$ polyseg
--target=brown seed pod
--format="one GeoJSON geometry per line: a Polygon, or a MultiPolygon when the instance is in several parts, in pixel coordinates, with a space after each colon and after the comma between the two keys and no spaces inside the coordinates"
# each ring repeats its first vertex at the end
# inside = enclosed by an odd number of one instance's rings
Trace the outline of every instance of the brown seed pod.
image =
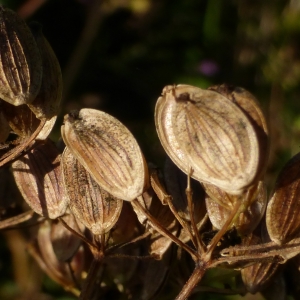
{"type": "Polygon", "coordinates": [[[287,242],[296,237],[299,237],[300,231],[300,216],[299,212],[300,208],[300,152],[287,163],[280,173],[276,181],[275,190],[271,199],[268,204],[266,214],[266,219],[267,229],[270,236],[271,240],[278,244],[282,244],[287,242]]]}
{"type": "Polygon", "coordinates": [[[202,89],[187,85],[165,86],[162,96],[157,101],[155,112],[155,119],[158,135],[163,146],[168,155],[181,170],[187,174],[193,169],[192,177],[200,181],[213,184],[231,194],[241,194],[246,187],[252,184],[257,174],[259,161],[259,148],[257,135],[251,123],[243,111],[231,101],[217,92],[202,89]]]}
{"type": "Polygon", "coordinates": [[[60,217],[65,213],[67,206],[67,202],[65,198],[64,190],[62,182],[62,177],[60,163],[60,158],[61,156],[54,144],[49,140],[45,140],[47,141],[38,143],[34,148],[30,150],[23,156],[12,163],[12,171],[17,185],[23,197],[28,204],[37,214],[53,219],[60,217]]]}
{"type": "MultiPolygon", "coordinates": [[[[245,202],[243,209],[232,225],[235,227],[239,234],[244,235],[250,234],[257,226],[262,218],[265,212],[267,202],[267,198],[266,187],[261,180],[257,185],[250,188],[255,190],[253,193],[252,199],[248,200],[248,202],[245,202]]],[[[247,194],[244,195],[242,199],[235,196],[230,195],[226,195],[223,191],[219,191],[219,195],[224,195],[224,199],[230,199],[232,207],[220,205],[220,201],[215,201],[215,198],[211,198],[208,194],[205,200],[208,216],[214,227],[220,230],[224,225],[229,216],[231,215],[232,209],[237,201],[243,201],[247,198],[247,194]]]]}
{"type": "Polygon", "coordinates": [[[224,84],[216,86],[211,87],[208,89],[218,92],[226,97],[241,108],[245,113],[248,117],[256,132],[259,142],[259,151],[260,153],[259,158],[260,158],[258,171],[257,174],[257,179],[260,179],[260,177],[264,172],[266,168],[268,162],[269,148],[269,132],[266,120],[261,107],[259,103],[255,97],[251,93],[244,89],[240,87],[236,87],[224,84]]]}
{"type": "Polygon", "coordinates": [[[0,92],[0,98],[16,106],[32,102],[35,98],[40,88],[42,75],[42,63],[40,54],[33,36],[30,30],[24,21],[20,19],[16,13],[1,6],[0,9],[0,51],[1,55],[0,60],[0,79],[1,83],[0,92]]]}
{"type": "MultiPolygon", "coordinates": [[[[274,262],[271,261],[254,263],[247,267],[241,270],[242,279],[247,289],[250,293],[254,294],[260,291],[268,286],[276,273],[279,267],[279,265],[274,257],[274,262]]],[[[261,243],[262,239],[256,234],[253,233],[243,239],[243,246],[247,246],[254,245],[261,243]]]]}
{"type": "Polygon", "coordinates": [[[72,153],[92,176],[100,186],[115,197],[125,200],[130,201],[141,195],[148,184],[148,170],[142,153],[135,139],[128,129],[115,118],[101,111],[90,109],[82,109],[77,113],[71,113],[65,116],[64,123],[61,129],[63,140],[72,153]]]}
{"type": "Polygon", "coordinates": [[[56,56],[47,40],[46,39],[43,34],[40,24],[34,23],[30,25],[34,36],[39,50],[41,55],[43,68],[42,83],[38,94],[34,101],[28,104],[29,107],[33,112],[38,119],[50,119],[58,114],[61,100],[62,96],[62,76],[60,66],[56,56]]]}
{"type": "Polygon", "coordinates": [[[85,225],[93,234],[98,235],[108,232],[116,223],[121,213],[123,201],[114,197],[99,186],[91,176],[73,155],[70,150],[66,147],[62,156],[63,177],[64,185],[66,190],[68,203],[71,210],[77,220],[85,225]]]}

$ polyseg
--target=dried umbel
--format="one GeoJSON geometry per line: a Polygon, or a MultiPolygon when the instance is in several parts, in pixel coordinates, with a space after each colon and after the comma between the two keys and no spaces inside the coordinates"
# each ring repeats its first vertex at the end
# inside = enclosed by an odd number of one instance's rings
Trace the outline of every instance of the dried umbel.
{"type": "Polygon", "coordinates": [[[106,233],[114,226],[118,219],[122,209],[123,201],[114,197],[99,186],[92,177],[72,154],[68,148],[65,149],[62,156],[63,178],[65,189],[66,189],[67,199],[70,208],[77,220],[85,225],[94,235],[98,235],[106,233]]]}
{"type": "Polygon", "coordinates": [[[34,211],[40,215],[53,219],[60,217],[65,213],[67,207],[62,180],[60,161],[61,156],[55,145],[49,139],[44,142],[41,142],[19,159],[12,163],[12,170],[15,180],[20,191],[25,200],[34,211]]]}
{"type": "Polygon", "coordinates": [[[157,101],[155,112],[155,119],[158,135],[165,150],[169,156],[181,170],[188,174],[193,170],[192,177],[202,182],[213,184],[231,194],[241,194],[245,188],[252,184],[257,174],[259,165],[259,141],[254,128],[245,113],[235,104],[231,100],[216,92],[187,85],[165,86],[162,96],[157,101]]]}
{"type": "Polygon", "coordinates": [[[279,244],[285,243],[296,237],[299,237],[300,231],[300,216],[299,212],[300,208],[300,152],[289,161],[280,173],[277,179],[274,193],[267,207],[266,218],[267,229],[270,236],[271,240],[279,244]]]}
{"type": "Polygon", "coordinates": [[[64,124],[61,129],[63,140],[72,153],[92,176],[99,185],[115,197],[125,200],[130,201],[141,195],[148,184],[148,170],[142,153],[135,139],[128,129],[118,120],[104,112],[92,109],[81,109],[80,111],[71,113],[65,116],[64,120],[64,124]]]}
{"type": "Polygon", "coordinates": [[[0,77],[1,84],[0,91],[0,98],[16,106],[32,102],[35,98],[40,88],[42,76],[42,63],[40,54],[33,36],[30,30],[24,21],[20,19],[16,13],[0,6],[0,77]]]}

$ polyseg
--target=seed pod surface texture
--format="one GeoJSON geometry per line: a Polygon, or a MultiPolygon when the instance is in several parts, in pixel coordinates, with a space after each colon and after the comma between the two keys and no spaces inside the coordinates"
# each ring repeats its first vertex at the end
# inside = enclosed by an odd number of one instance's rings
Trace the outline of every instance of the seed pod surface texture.
{"type": "Polygon", "coordinates": [[[20,19],[16,13],[0,6],[0,79],[1,83],[0,92],[0,97],[4,100],[16,106],[32,102],[36,96],[40,88],[42,75],[42,63],[39,51],[33,36],[30,30],[24,21],[20,19]]]}
{"type": "Polygon", "coordinates": [[[65,116],[64,123],[62,127],[62,136],[65,143],[72,153],[92,176],[100,186],[114,196],[120,199],[130,201],[141,195],[148,181],[148,170],[142,153],[135,139],[128,129],[123,124],[113,117],[106,113],[93,109],[83,109],[76,113],[71,113],[65,116]]]}
{"type": "Polygon", "coordinates": [[[271,240],[279,244],[287,242],[295,237],[299,237],[300,233],[300,213],[299,215],[300,207],[300,152],[290,160],[282,170],[277,179],[275,187],[275,191],[267,207],[266,218],[267,229],[270,236],[271,240]]]}
{"type": "Polygon", "coordinates": [[[224,96],[216,92],[187,85],[165,86],[162,96],[157,101],[155,112],[155,119],[158,135],[165,150],[170,157],[181,170],[188,174],[191,167],[193,170],[192,177],[200,181],[213,184],[231,194],[239,194],[252,183],[256,175],[259,161],[259,151],[257,135],[251,123],[243,111],[231,101],[224,96]]]}

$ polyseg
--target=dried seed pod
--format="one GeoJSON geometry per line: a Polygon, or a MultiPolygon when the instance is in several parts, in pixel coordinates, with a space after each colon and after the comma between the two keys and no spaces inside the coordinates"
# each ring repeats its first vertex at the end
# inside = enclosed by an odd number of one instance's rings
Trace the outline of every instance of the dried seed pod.
{"type": "MultiPolygon", "coordinates": [[[[261,180],[257,185],[250,188],[256,191],[249,191],[253,193],[252,199],[248,200],[248,202],[244,204],[243,210],[240,214],[235,220],[233,224],[232,224],[241,235],[245,235],[249,234],[256,228],[263,216],[266,208],[267,201],[267,197],[266,188],[261,180]]],[[[208,194],[205,200],[208,215],[214,227],[220,230],[224,225],[231,213],[236,201],[242,201],[247,198],[247,194],[243,195],[244,199],[237,198],[220,191],[219,194],[220,195],[224,194],[224,198],[232,201],[233,207],[223,206],[213,198],[211,198],[208,194]]]]}
{"type": "Polygon", "coordinates": [[[32,102],[35,98],[40,88],[42,75],[42,63],[40,54],[33,36],[30,30],[24,21],[20,19],[16,13],[1,6],[0,9],[0,50],[1,54],[0,61],[0,79],[1,83],[0,92],[0,98],[16,106],[32,102]]]}
{"type": "Polygon", "coordinates": [[[30,108],[38,119],[50,119],[58,114],[61,100],[62,96],[62,76],[60,66],[56,56],[52,49],[50,45],[44,36],[42,32],[41,25],[37,23],[33,23],[30,27],[31,27],[34,36],[42,58],[42,62],[43,70],[41,87],[37,96],[32,103],[28,103],[29,108],[30,108]]]}
{"type": "Polygon", "coordinates": [[[22,157],[12,163],[12,170],[17,185],[24,199],[33,210],[40,215],[54,219],[64,214],[67,207],[61,175],[60,158],[61,156],[54,144],[49,139],[44,142],[39,142],[34,148],[30,150],[22,157]]]}
{"type": "Polygon", "coordinates": [[[100,187],[86,170],[72,154],[70,150],[66,147],[62,156],[63,177],[64,185],[66,190],[69,206],[77,220],[85,225],[94,235],[98,235],[106,233],[114,226],[118,219],[122,209],[123,201],[111,195],[100,187]]]}
{"type": "Polygon", "coordinates": [[[254,128],[244,112],[230,100],[216,92],[186,85],[166,86],[157,102],[155,112],[155,119],[158,135],[163,146],[168,155],[181,170],[187,174],[193,169],[192,177],[202,182],[213,184],[231,194],[241,194],[244,189],[252,184],[258,172],[259,156],[258,139],[254,128]]]}
{"type": "MultiPolygon", "coordinates": [[[[247,289],[250,293],[254,294],[260,291],[268,286],[272,282],[270,282],[276,273],[279,267],[279,265],[274,257],[274,262],[263,262],[255,263],[241,270],[242,279],[247,289]]],[[[243,239],[243,246],[255,245],[261,243],[262,239],[257,235],[253,233],[243,239]]]]}
{"type": "Polygon", "coordinates": [[[35,116],[28,107],[27,105],[14,106],[8,103],[2,101],[1,105],[1,109],[10,127],[13,131],[15,133],[20,137],[22,138],[26,138],[32,135],[32,134],[38,127],[40,123],[40,120],[35,117],[35,116]]]}
{"type": "Polygon", "coordinates": [[[278,244],[282,244],[287,242],[296,237],[299,237],[300,231],[300,216],[299,212],[300,208],[300,152],[287,163],[280,173],[276,181],[274,194],[268,204],[266,214],[266,219],[267,229],[270,236],[271,240],[278,244]]]}
{"type": "Polygon", "coordinates": [[[130,201],[141,195],[148,184],[148,173],[147,166],[141,151],[135,139],[128,129],[115,118],[101,111],[90,109],[81,109],[80,111],[71,113],[65,116],[64,123],[61,130],[63,140],[72,153],[79,161],[90,173],[99,185],[115,197],[125,200],[130,201]]]}
{"type": "Polygon", "coordinates": [[[259,103],[255,97],[251,93],[244,89],[240,87],[236,87],[224,84],[216,86],[211,87],[208,89],[216,91],[225,96],[238,106],[245,112],[254,128],[256,132],[259,142],[259,151],[260,153],[259,158],[260,158],[258,171],[257,174],[257,180],[263,174],[266,168],[268,162],[269,148],[269,132],[266,120],[259,103]]]}
{"type": "MultiPolygon", "coordinates": [[[[82,242],[82,240],[72,232],[65,227],[59,220],[54,220],[51,224],[51,241],[54,253],[59,261],[69,261],[77,251],[82,242]]],[[[81,234],[84,230],[84,226],[79,227],[79,225],[76,220],[72,213],[65,215],[61,217],[65,223],[67,223],[70,228],[81,234]]]]}

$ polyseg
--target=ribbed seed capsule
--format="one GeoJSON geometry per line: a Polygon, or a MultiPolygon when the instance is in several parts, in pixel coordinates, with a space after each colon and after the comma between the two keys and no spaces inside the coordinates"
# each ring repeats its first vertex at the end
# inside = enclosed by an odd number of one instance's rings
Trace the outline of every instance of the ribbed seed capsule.
{"type": "Polygon", "coordinates": [[[240,87],[235,87],[224,84],[216,86],[211,87],[208,89],[218,92],[226,97],[241,108],[245,113],[249,119],[254,128],[258,138],[259,142],[259,165],[256,178],[260,180],[260,177],[264,172],[268,162],[269,148],[269,132],[266,120],[262,110],[257,100],[251,93],[244,89],[240,87]]]}
{"type": "Polygon", "coordinates": [[[37,96],[32,103],[27,104],[39,120],[44,118],[49,119],[58,114],[62,95],[62,76],[60,66],[56,56],[47,40],[43,35],[41,27],[37,22],[31,25],[31,26],[37,45],[41,55],[42,60],[43,70],[41,86],[39,92],[37,96]]]}
{"type": "Polygon", "coordinates": [[[82,223],[96,235],[103,234],[109,231],[115,224],[118,221],[122,208],[123,201],[114,197],[100,187],[91,176],[73,155],[66,146],[62,156],[63,177],[64,185],[66,190],[69,206],[75,217],[78,221],[82,223]]]}
{"type": "Polygon", "coordinates": [[[251,233],[257,226],[262,218],[265,212],[267,200],[266,188],[261,180],[257,185],[250,188],[255,190],[253,193],[252,199],[250,199],[246,203],[247,194],[244,195],[244,198],[240,199],[235,196],[229,195],[222,191],[220,191],[219,196],[224,195],[224,199],[230,199],[232,207],[222,205],[213,198],[207,195],[206,199],[205,199],[207,211],[210,220],[215,228],[220,229],[223,227],[226,221],[230,216],[236,201],[243,201],[244,206],[242,211],[232,224],[241,235],[247,235],[251,233]]]}
{"type": "Polygon", "coordinates": [[[300,213],[299,215],[300,207],[300,152],[287,163],[280,173],[276,182],[274,194],[268,204],[266,214],[266,219],[267,229],[270,236],[271,240],[279,244],[285,243],[296,237],[299,237],[300,231],[300,213]]]}
{"type": "Polygon", "coordinates": [[[155,119],[158,135],[163,146],[168,155],[181,170],[187,174],[193,169],[192,177],[202,182],[213,184],[231,194],[241,194],[246,187],[252,184],[258,171],[259,155],[258,137],[251,123],[243,111],[231,101],[217,92],[202,89],[187,85],[165,86],[162,96],[157,101],[155,112],[155,119]]]}
{"type": "Polygon", "coordinates": [[[92,176],[100,186],[114,196],[124,200],[130,201],[141,195],[148,183],[148,173],[147,166],[141,151],[135,139],[128,129],[115,118],[101,111],[90,109],[83,109],[78,112],[65,115],[64,124],[61,129],[63,140],[72,153],[92,176]]]}
{"type": "Polygon", "coordinates": [[[32,102],[35,98],[40,88],[42,75],[42,63],[40,54],[33,36],[30,30],[24,21],[20,19],[16,13],[0,6],[0,80],[1,84],[0,89],[0,98],[16,106],[32,102]]]}
{"type": "Polygon", "coordinates": [[[37,214],[53,219],[57,218],[63,215],[67,207],[62,181],[62,177],[60,163],[60,158],[61,156],[56,147],[50,140],[48,140],[37,145],[20,158],[12,163],[12,170],[17,185],[23,197],[28,204],[37,214]]]}

